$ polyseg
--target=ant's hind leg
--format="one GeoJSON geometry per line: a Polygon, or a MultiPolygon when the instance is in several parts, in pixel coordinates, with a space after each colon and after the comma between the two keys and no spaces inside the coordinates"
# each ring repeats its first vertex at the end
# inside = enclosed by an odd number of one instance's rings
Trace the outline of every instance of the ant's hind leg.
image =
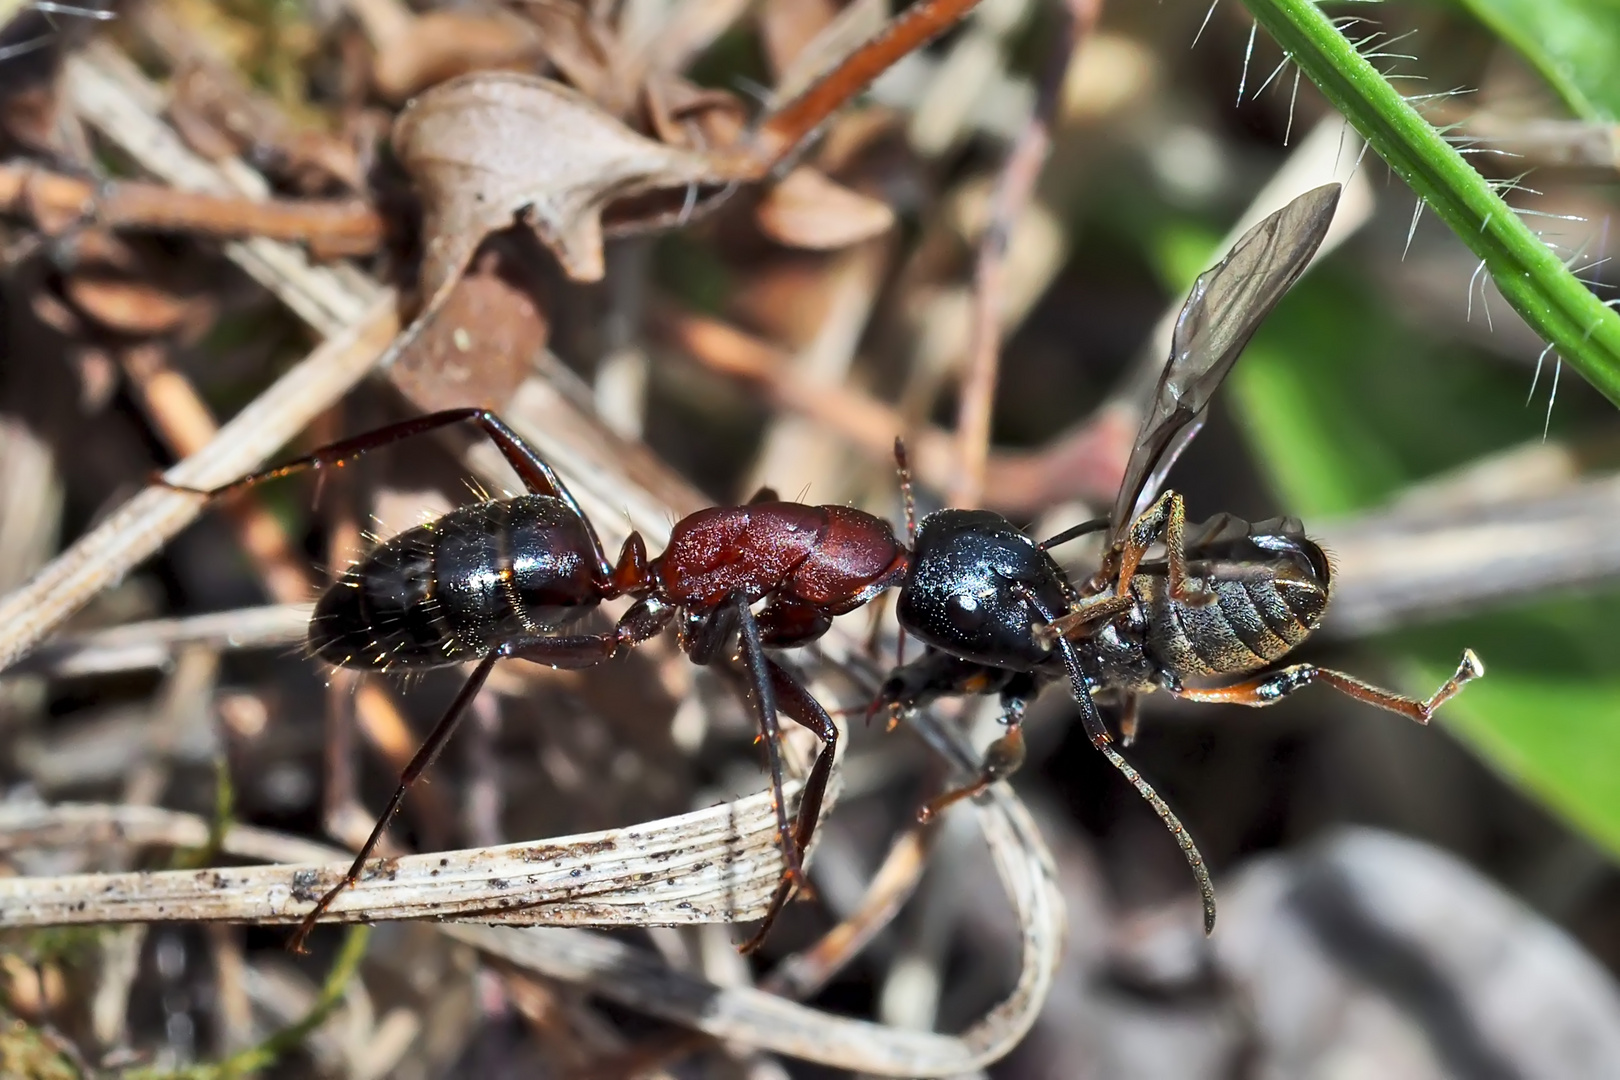
{"type": "Polygon", "coordinates": [[[473,423],[483,431],[515,471],[529,493],[560,499],[584,524],[593,548],[593,557],[602,579],[611,579],[616,568],[608,561],[597,533],[575,499],[551,467],[524,440],[493,412],[476,407],[436,412],[391,424],[320,448],[310,454],[247,475],[222,486],[206,490],[165,483],[170,488],[206,495],[213,500],[269,481],[307,471],[342,466],[357,457],[387,445],[459,423],[473,423]]]}
{"type": "Polygon", "coordinates": [[[1273,704],[1297,690],[1314,682],[1321,682],[1350,697],[1407,717],[1421,724],[1427,724],[1438,707],[1457,695],[1466,684],[1484,674],[1484,666],[1472,649],[1466,649],[1454,674],[1429,698],[1421,700],[1396,694],[1344,673],[1310,664],[1300,664],[1230,686],[1205,689],[1184,688],[1172,692],[1179,698],[1196,701],[1238,704],[1254,707],[1263,707],[1273,704]]]}
{"type": "Polygon", "coordinates": [[[480,661],[442,717],[401,774],[397,788],[345,876],[318,900],[300,923],[288,944],[290,951],[304,953],[304,943],[319,918],[340,894],[360,881],[366,863],[380,842],[390,821],[399,809],[408,789],[435,760],[455,731],[463,715],[484,684],[500,653],[492,652],[480,661]]]}
{"type": "MultiPolygon", "coordinates": [[[[479,409],[459,409],[428,414],[385,426],[323,446],[305,456],[289,460],[212,489],[199,489],[171,484],[165,486],[218,498],[273,480],[307,471],[342,466],[350,461],[376,449],[437,429],[477,419],[483,427],[482,417],[487,415],[501,434],[515,441],[517,437],[491,414],[479,409]]],[[[491,436],[501,446],[502,439],[492,431],[491,436]]]]}

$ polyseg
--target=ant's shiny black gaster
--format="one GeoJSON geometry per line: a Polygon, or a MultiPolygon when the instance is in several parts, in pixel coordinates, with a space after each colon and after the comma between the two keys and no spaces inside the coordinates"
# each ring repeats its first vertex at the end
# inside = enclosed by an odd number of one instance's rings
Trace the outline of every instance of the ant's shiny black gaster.
{"type": "Polygon", "coordinates": [[[353,566],[318,601],[308,629],[310,650],[319,658],[337,666],[388,668],[433,668],[479,658],[507,641],[558,630],[576,621],[600,602],[587,532],[567,504],[551,496],[531,495],[461,508],[390,538],[353,566]]]}

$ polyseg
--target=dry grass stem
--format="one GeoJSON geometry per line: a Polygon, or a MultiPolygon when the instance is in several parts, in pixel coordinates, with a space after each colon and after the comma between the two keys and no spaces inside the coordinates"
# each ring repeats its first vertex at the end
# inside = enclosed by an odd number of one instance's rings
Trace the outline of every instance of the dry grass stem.
{"type": "MultiPolygon", "coordinates": [[[[333,922],[458,917],[524,925],[642,925],[748,921],[763,916],[782,872],[772,795],[769,791],[683,815],[621,829],[540,841],[386,859],[373,864],[358,884],[340,895],[320,921],[333,922]]],[[[293,923],[349,869],[347,859],[318,867],[281,865],[174,871],[0,879],[0,927],[21,927],[95,923],[214,921],[293,923]]],[[[48,811],[0,812],[0,832],[20,832],[31,846],[39,845],[43,825],[62,826],[48,811]]],[[[123,825],[119,839],[129,844],[131,831],[123,825]]],[[[14,838],[0,841],[0,847],[19,846],[14,838]]],[[[788,787],[789,800],[797,798],[797,784],[788,787]]]]}
{"type": "Polygon", "coordinates": [[[7,675],[40,674],[55,677],[79,677],[167,667],[180,647],[200,643],[221,649],[286,648],[303,643],[311,610],[308,604],[286,604],[232,610],[185,617],[148,620],[80,634],[67,635],[36,648],[7,671],[7,675]]]}
{"type": "MultiPolygon", "coordinates": [[[[667,968],[656,956],[598,935],[460,924],[444,927],[447,934],[543,975],[578,985],[617,1003],[716,1037],[835,1067],[884,1076],[939,1077],[960,1075],[998,1060],[1020,1040],[1036,1017],[1054,978],[1064,939],[1063,909],[1049,855],[1027,811],[1010,791],[997,787],[977,812],[1000,876],[1020,916],[1023,944],[1020,976],[1009,997],[959,1036],[902,1030],[831,1015],[757,989],[720,986],[667,968]]],[[[958,757],[971,753],[953,741],[958,757]]]]}
{"type": "Polygon", "coordinates": [[[1326,547],[1333,552],[1336,572],[1334,598],[1323,632],[1341,636],[1359,636],[1565,589],[1593,589],[1620,579],[1620,480],[1609,477],[1572,483],[1560,490],[1467,507],[1400,506],[1317,528],[1326,547]]]}
{"type": "MultiPolygon", "coordinates": [[[[144,168],[180,189],[265,198],[269,188],[261,177],[235,158],[216,165],[193,153],[160,117],[165,94],[138,71],[131,61],[106,43],[96,43],[67,59],[64,76],[67,95],[74,110],[144,168]]],[[[355,323],[383,292],[378,284],[346,265],[314,266],[300,247],[272,239],[255,238],[226,244],[226,254],[323,336],[332,336],[355,323]]]]}

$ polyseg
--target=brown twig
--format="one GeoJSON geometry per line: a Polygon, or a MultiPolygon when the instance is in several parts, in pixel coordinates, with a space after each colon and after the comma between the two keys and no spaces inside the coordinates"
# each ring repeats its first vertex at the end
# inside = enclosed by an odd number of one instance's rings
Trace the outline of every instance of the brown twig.
{"type": "Polygon", "coordinates": [[[359,255],[373,253],[382,241],[386,225],[370,205],[357,200],[267,200],[183,190],[171,186],[138,181],[94,182],[45,170],[29,164],[0,163],[0,212],[26,216],[50,234],[72,226],[91,223],[111,228],[198,233],[218,237],[257,237],[304,243],[326,255],[359,255]]]}
{"type": "MultiPolygon", "coordinates": [[[[774,406],[814,420],[884,467],[893,462],[893,436],[906,433],[915,479],[925,486],[946,491],[959,461],[952,436],[935,425],[909,425],[897,409],[849,384],[812,385],[793,371],[786,351],[714,318],[666,309],[655,313],[648,328],[705,368],[745,384],[774,406]]],[[[1122,406],[1104,406],[1064,442],[1040,451],[994,451],[989,455],[982,506],[1021,515],[1038,512],[1057,500],[1052,493],[1104,502],[1112,498],[1122,476],[1140,413],[1122,406]]]]}
{"type": "MultiPolygon", "coordinates": [[[[188,377],[169,363],[167,345],[156,341],[140,343],[121,350],[119,355],[134,396],[161,440],[178,459],[200,452],[218,435],[218,424],[188,377]]],[[[234,501],[225,509],[243,549],[248,553],[271,600],[284,604],[306,603],[312,596],[314,584],[311,572],[281,524],[260,499],[251,497],[234,501]]]]}
{"type": "Polygon", "coordinates": [[[938,830],[914,824],[897,837],[873,878],[857,910],[824,935],[815,945],[782,961],[761,984],[762,989],[799,1001],[813,996],[891,922],[919,883],[938,830]]]}
{"type": "Polygon", "coordinates": [[[984,491],[993,401],[999,366],[1001,315],[1005,256],[1015,222],[1033,197],[1035,186],[1052,146],[1052,128],[1061,102],[1061,92],[1071,60],[1100,15],[1101,0],[1068,0],[1058,9],[1061,26],[1047,58],[1034,113],[1008,155],[990,200],[988,219],[979,242],[974,275],[972,332],[960,398],[957,427],[958,471],[950,488],[950,504],[969,508],[980,503],[984,491]]]}
{"type": "Polygon", "coordinates": [[[946,30],[973,9],[980,0],[918,0],[889,22],[880,34],[867,41],[803,92],[766,117],[752,136],[752,148],[768,171],[819,127],[836,110],[895,63],[946,30]]]}

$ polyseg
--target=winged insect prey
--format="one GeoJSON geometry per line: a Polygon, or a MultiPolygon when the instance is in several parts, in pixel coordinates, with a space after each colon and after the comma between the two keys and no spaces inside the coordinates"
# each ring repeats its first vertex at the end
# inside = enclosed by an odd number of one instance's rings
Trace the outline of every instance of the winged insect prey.
{"type": "MultiPolygon", "coordinates": [[[[1221,687],[1193,687],[1186,680],[1251,674],[1282,658],[1318,628],[1331,594],[1330,560],[1293,517],[1250,523],[1228,514],[1188,525],[1184,498],[1161,486],[1172,464],[1203,424],[1209,402],[1262,321],[1307,267],[1331,223],[1341,188],[1335,183],[1305,193],[1249,230],[1220,263],[1198,277],[1178,319],[1170,354],[1139,432],[1111,513],[1037,543],[1005,519],[983,510],[942,510],[927,516],[914,531],[912,564],[900,588],[897,613],[901,629],[928,646],[924,656],[894,669],[874,702],[896,715],[943,695],[1000,693],[1007,732],[989,746],[976,782],[934,798],[920,813],[925,818],[1015,772],[1025,756],[1020,726],[1028,701],[1049,681],[1066,679],[1089,738],[1150,803],[1184,850],[1203,897],[1206,931],[1214,929],[1215,901],[1208,871],[1196,846],[1172,811],[1118,753],[1093,698],[1104,691],[1120,697],[1124,744],[1134,739],[1139,695],[1160,689],[1189,700],[1265,706],[1315,682],[1425,724],[1436,709],[1485,670],[1473,650],[1465,650],[1455,673],[1427,700],[1409,698],[1315,664],[1298,664],[1221,687]],[[1097,571],[1077,587],[1049,554],[1053,547],[1091,532],[1103,532],[1106,546],[1097,571]],[[1162,544],[1162,557],[1146,560],[1162,544]]],[[[902,448],[897,447],[903,490],[910,485],[902,448]]]]}
{"type": "Polygon", "coordinates": [[[706,508],[675,523],[663,554],[650,560],[641,535],[632,532],[611,562],[592,523],[552,468],[494,413],[480,409],[460,409],[423,415],[352,437],[198,495],[213,501],[279,477],[340,466],[380,447],[454,424],[474,424],[493,442],[518,475],[528,493],[464,506],[384,541],[328,588],[316,604],[307,632],[310,651],[329,664],[358,670],[427,669],[473,662],[472,673],[401,775],[395,791],[348,872],[307,913],[289,943],[296,952],[339,893],[357,882],[411,785],[436,759],[499,659],[513,658],[560,668],[582,668],[605,662],[675,624],[681,649],[694,663],[731,665],[737,655],[767,752],[785,870],[761,925],[742,950],[757,949],[802,879],[802,858],[815,831],[839,736],[834,721],[798,679],[765,651],[803,645],[825,634],[835,616],[858,608],[903,578],[910,558],[886,521],[849,507],[784,502],[766,488],[745,505],[706,508]],[[804,786],[796,821],[788,822],[778,738],[781,713],[814,732],[823,744],[804,786]],[[570,628],[602,602],[625,596],[635,601],[607,633],[570,633],[570,628]]]}

